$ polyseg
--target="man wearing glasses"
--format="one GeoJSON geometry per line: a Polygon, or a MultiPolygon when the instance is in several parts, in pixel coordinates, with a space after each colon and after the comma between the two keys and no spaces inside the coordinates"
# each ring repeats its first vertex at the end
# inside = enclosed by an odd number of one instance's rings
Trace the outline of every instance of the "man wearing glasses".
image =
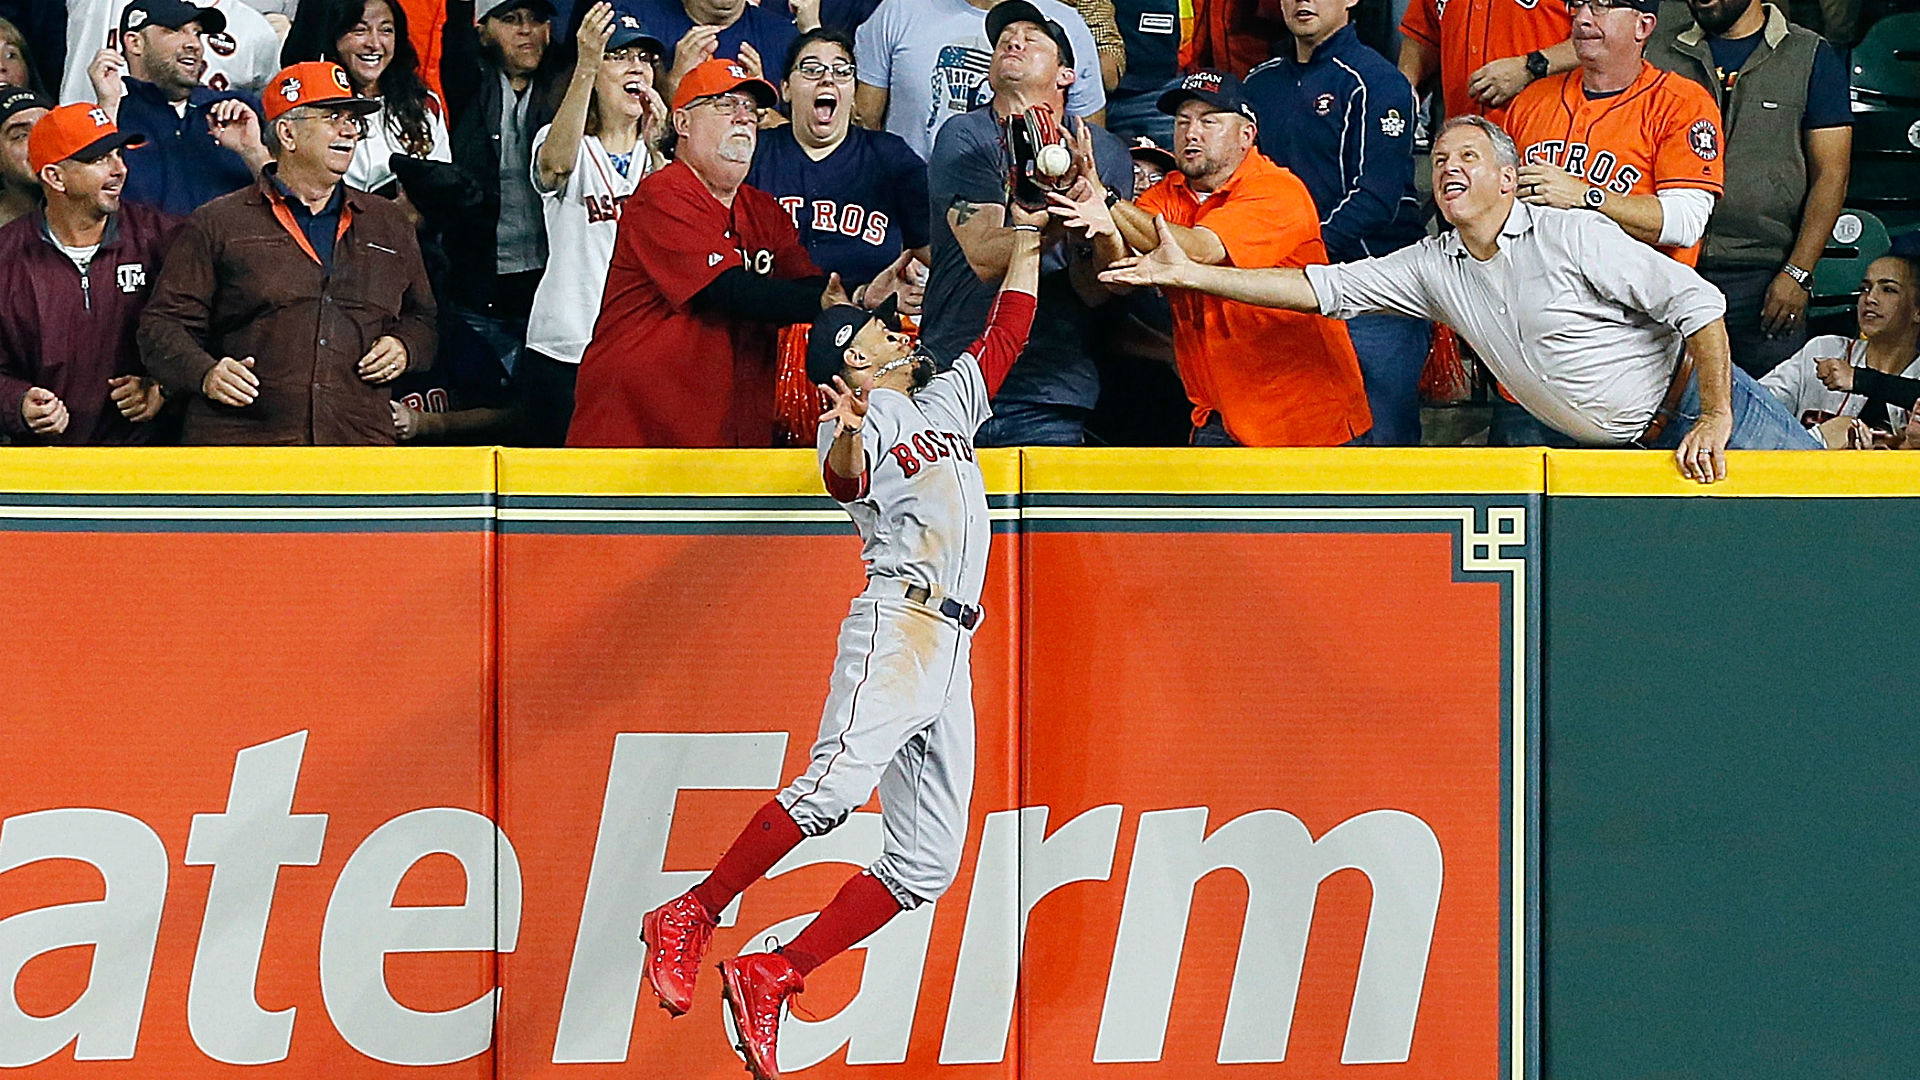
{"type": "MultiPolygon", "coordinates": [[[[702,62],[678,82],[673,99],[674,162],[644,179],[624,205],[598,320],[579,367],[568,445],[603,447],[768,447],[775,438],[775,332],[782,325],[812,321],[822,309],[850,301],[838,274],[823,275],[806,252],[786,210],[770,195],[745,183],[758,141],[758,111],[775,103],[774,88],[732,60],[702,62]]],[[[896,275],[885,271],[851,297],[866,307],[877,306],[895,291],[896,275]]]]}
{"type": "Polygon", "coordinates": [[[187,396],[182,442],[201,445],[392,444],[395,440],[389,385],[405,371],[428,368],[436,348],[435,306],[412,226],[395,202],[349,188],[342,182],[376,99],[355,98],[342,68],[319,61],[293,65],[273,77],[264,93],[265,137],[275,158],[254,186],[215,200],[194,214],[170,255],[140,324],[139,339],[146,366],[170,396],[187,396]]]}
{"type": "Polygon", "coordinates": [[[1657,24],[1658,0],[1566,0],[1579,68],[1535,82],[1519,94],[1510,109],[1507,126],[1524,159],[1519,174],[1519,197],[1533,206],[1595,210],[1616,222],[1630,235],[1691,266],[1697,265],[1702,237],[1724,182],[1724,146],[1717,106],[1702,86],[1653,66],[1641,55],[1657,24]]]}

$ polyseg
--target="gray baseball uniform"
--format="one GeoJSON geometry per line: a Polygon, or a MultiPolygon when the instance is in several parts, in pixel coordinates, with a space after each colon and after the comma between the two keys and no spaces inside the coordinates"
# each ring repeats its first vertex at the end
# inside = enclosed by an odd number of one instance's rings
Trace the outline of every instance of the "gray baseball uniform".
{"type": "MultiPolygon", "coordinates": [[[[974,433],[991,416],[990,397],[1023,346],[1034,300],[1025,293],[1005,293],[997,305],[984,335],[948,370],[911,395],[887,389],[873,390],[861,434],[865,473],[843,505],[861,534],[870,581],[842,624],[834,672],[808,769],[777,797],[803,833],[813,837],[833,829],[879,788],[884,830],[883,853],[869,871],[908,909],[941,896],[957,873],[966,834],[974,765],[970,646],[992,538],[983,477],[975,458],[974,433]]],[[[831,420],[820,427],[817,446],[823,470],[838,424],[831,420]]]]}

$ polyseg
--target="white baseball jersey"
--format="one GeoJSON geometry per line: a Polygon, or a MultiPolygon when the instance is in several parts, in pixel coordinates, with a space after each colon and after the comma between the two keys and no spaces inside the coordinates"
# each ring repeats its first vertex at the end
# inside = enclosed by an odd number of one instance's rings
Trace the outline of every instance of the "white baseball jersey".
{"type": "MultiPolygon", "coordinates": [[[[977,358],[970,350],[913,396],[880,388],[872,391],[861,435],[866,467],[865,493],[843,504],[863,538],[863,556],[871,575],[898,578],[938,589],[961,604],[978,605],[991,538],[984,481],[975,457],[974,434],[991,415],[988,390],[977,358]]],[[[818,451],[823,470],[838,421],[826,421],[818,432],[818,451]]]]}
{"type": "MultiPolygon", "coordinates": [[[[213,90],[259,90],[279,69],[280,37],[262,14],[241,0],[195,0],[200,6],[218,9],[228,22],[224,33],[207,36],[202,45],[206,66],[201,83],[213,90]]],[[[60,103],[95,102],[95,92],[86,71],[101,48],[118,48],[119,21],[130,0],[68,0],[67,62],[59,90],[60,103]]]]}
{"type": "Polygon", "coordinates": [[[538,130],[532,144],[532,183],[541,198],[549,249],[547,266],[536,292],[528,322],[526,347],[553,359],[578,364],[592,336],[616,242],[621,207],[648,170],[650,158],[643,146],[636,145],[627,176],[619,173],[598,136],[587,134],[581,139],[572,171],[558,190],[542,188],[537,161],[551,130],[551,124],[538,130]]]}
{"type": "MultiPolygon", "coordinates": [[[[1797,352],[1760,380],[1760,384],[1775,396],[1795,418],[1805,424],[1810,417],[1816,420],[1837,416],[1859,416],[1867,401],[1865,395],[1831,390],[1817,377],[1817,360],[1824,358],[1838,358],[1853,366],[1865,365],[1865,343],[1834,335],[1813,337],[1797,352]]],[[[1886,410],[1892,430],[1899,431],[1907,422],[1907,410],[1890,404],[1886,410]]],[[[1908,378],[1920,378],[1920,358],[1916,359],[1898,374],[1908,378]]]]}
{"type": "MultiPolygon", "coordinates": [[[[375,193],[396,179],[389,160],[395,154],[410,154],[393,122],[389,120],[384,105],[366,117],[366,133],[357,145],[344,180],[350,187],[375,193]]],[[[450,140],[443,103],[430,91],[426,109],[430,147],[425,159],[448,163],[452,161],[450,140]]]]}

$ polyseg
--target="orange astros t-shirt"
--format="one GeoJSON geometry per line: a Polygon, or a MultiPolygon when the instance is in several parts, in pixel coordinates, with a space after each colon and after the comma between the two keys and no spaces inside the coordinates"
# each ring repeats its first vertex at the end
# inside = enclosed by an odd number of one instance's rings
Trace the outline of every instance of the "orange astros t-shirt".
{"type": "Polygon", "coordinates": [[[1469,76],[1490,62],[1543,50],[1569,39],[1572,22],[1561,0],[1412,0],[1403,16],[1400,31],[1437,50],[1446,115],[1480,114],[1501,124],[1508,108],[1486,108],[1468,93],[1469,76]]]}
{"type": "MultiPolygon", "coordinates": [[[[1661,70],[1643,61],[1642,69],[1632,84],[1618,94],[1590,99],[1582,89],[1579,69],[1530,84],[1511,104],[1505,126],[1526,161],[1552,164],[1613,194],[1650,196],[1666,188],[1695,187],[1719,196],[1723,192],[1724,166],[1719,108],[1705,88],[1683,76],[1661,70]]],[[[1697,265],[1701,244],[1683,248],[1661,245],[1660,250],[1688,266],[1697,265]]]]}
{"type": "MultiPolygon", "coordinates": [[[[1193,425],[1201,427],[1216,410],[1233,438],[1247,446],[1322,446],[1343,444],[1370,430],[1372,423],[1360,370],[1344,323],[1323,316],[1258,307],[1187,290],[1169,289],[1177,365],[1193,408],[1193,425]]],[[[1183,227],[1205,227],[1219,237],[1233,266],[1245,268],[1299,267],[1327,262],[1316,209],[1307,188],[1295,175],[1253,150],[1229,179],[1203,202],[1188,186],[1184,175],[1175,171],[1136,199],[1137,206],[1183,227]]]]}

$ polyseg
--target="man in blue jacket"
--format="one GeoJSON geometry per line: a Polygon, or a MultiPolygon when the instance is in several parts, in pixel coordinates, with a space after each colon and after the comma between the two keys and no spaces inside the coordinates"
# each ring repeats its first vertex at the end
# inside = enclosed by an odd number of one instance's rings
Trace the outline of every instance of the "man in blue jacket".
{"type": "Polygon", "coordinates": [[[102,50],[88,68],[98,104],[123,131],[145,136],[146,145],[127,154],[128,176],[124,197],[129,202],[153,206],[173,216],[186,216],[210,200],[250,185],[270,156],[262,142],[256,103],[243,95],[203,88],[205,36],[223,31],[226,20],[218,9],[198,7],[184,0],[133,0],[121,15],[119,51],[102,50]]]}
{"type": "MultiPolygon", "coordinates": [[[[1355,0],[1281,0],[1281,10],[1294,42],[1273,59],[1253,69],[1245,82],[1245,92],[1259,118],[1259,147],[1266,156],[1296,174],[1306,185],[1321,216],[1321,231],[1330,263],[1340,263],[1384,255],[1413,243],[1425,236],[1413,179],[1414,92],[1392,63],[1360,41],[1348,18],[1355,0]]],[[[1425,321],[1394,315],[1365,315],[1349,321],[1348,329],[1359,360],[1374,421],[1371,441],[1376,445],[1418,445],[1421,435],[1417,386],[1428,349],[1430,328],[1425,321]]]]}

